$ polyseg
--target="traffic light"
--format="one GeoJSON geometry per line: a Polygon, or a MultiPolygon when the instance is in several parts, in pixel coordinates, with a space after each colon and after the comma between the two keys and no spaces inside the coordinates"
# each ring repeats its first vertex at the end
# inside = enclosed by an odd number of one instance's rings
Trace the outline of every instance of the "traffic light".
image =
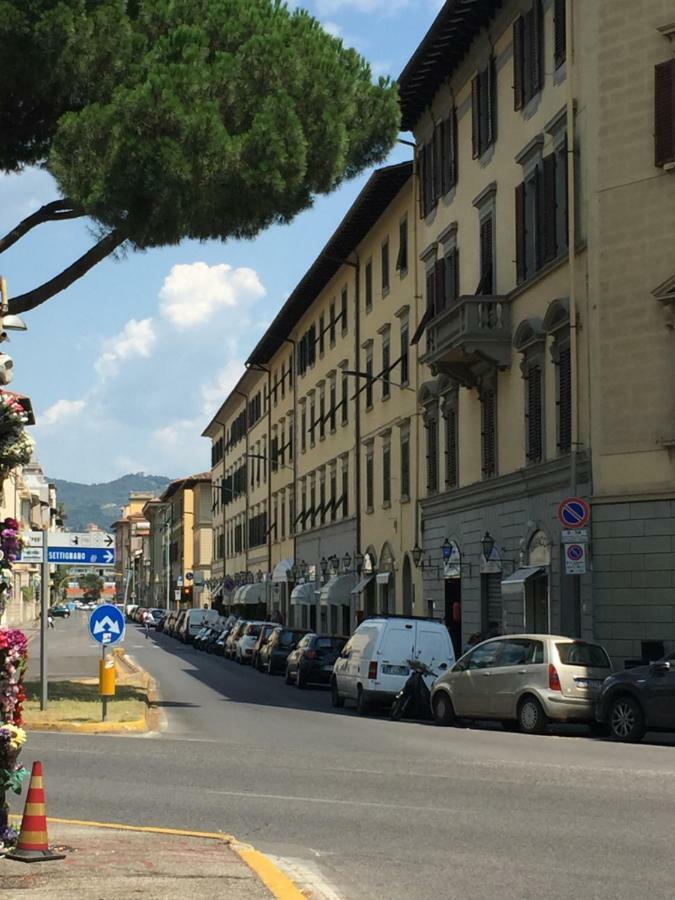
{"type": "Polygon", "coordinates": [[[182,591],[181,598],[183,602],[192,602],[193,598],[193,590],[192,586],[183,586],[182,591]]]}

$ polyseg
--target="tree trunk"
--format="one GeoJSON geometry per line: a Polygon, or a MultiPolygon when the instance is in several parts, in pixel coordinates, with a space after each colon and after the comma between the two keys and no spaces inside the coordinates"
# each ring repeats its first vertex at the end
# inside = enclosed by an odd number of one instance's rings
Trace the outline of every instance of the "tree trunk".
{"type": "Polygon", "coordinates": [[[32,310],[68,287],[85,274],[99,262],[111,253],[126,240],[126,236],[117,230],[113,230],[103,238],[93,247],[71,265],[56,276],[35,289],[10,299],[9,304],[11,314],[17,314],[32,310]]]}
{"type": "Polygon", "coordinates": [[[13,229],[0,239],[0,253],[5,251],[36,226],[45,222],[76,218],[84,215],[83,209],[76,207],[67,198],[46,204],[23,220],[13,229]]]}

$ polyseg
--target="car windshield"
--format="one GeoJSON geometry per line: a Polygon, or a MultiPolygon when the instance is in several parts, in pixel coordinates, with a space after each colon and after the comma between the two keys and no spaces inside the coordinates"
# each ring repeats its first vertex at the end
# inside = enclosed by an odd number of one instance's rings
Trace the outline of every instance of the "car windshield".
{"type": "Polygon", "coordinates": [[[246,631],[246,636],[253,636],[257,637],[260,632],[261,626],[257,625],[249,625],[246,631]]]}
{"type": "Polygon", "coordinates": [[[327,638],[317,638],[315,645],[316,649],[323,650],[333,650],[337,652],[341,650],[345,642],[345,640],[326,637],[327,638]]]}
{"type": "Polygon", "coordinates": [[[601,646],[578,641],[576,642],[557,643],[556,646],[562,665],[591,667],[600,668],[611,668],[611,664],[606,652],[601,646]]]}

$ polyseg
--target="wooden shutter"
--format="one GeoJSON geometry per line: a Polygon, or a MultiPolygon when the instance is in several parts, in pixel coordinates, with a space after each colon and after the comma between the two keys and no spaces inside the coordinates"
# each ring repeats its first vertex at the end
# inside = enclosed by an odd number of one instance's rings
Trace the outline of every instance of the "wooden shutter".
{"type": "Polygon", "coordinates": [[[486,88],[487,106],[485,111],[486,119],[486,144],[484,149],[490,146],[496,141],[497,135],[497,84],[496,65],[494,57],[491,57],[485,74],[486,80],[486,88]]]}
{"type": "Polygon", "coordinates": [[[456,184],[457,178],[457,134],[456,111],[454,107],[449,116],[442,124],[442,193],[445,194],[456,184]]]}
{"type": "Polygon", "coordinates": [[[435,127],[433,139],[433,156],[434,160],[433,183],[433,204],[436,205],[439,199],[444,194],[443,174],[445,161],[443,151],[443,122],[435,127]]]}
{"type": "Polygon", "coordinates": [[[472,81],[472,157],[476,158],[481,154],[480,137],[480,112],[479,83],[480,75],[476,75],[472,81]]]}
{"type": "Polygon", "coordinates": [[[542,400],[542,371],[540,365],[533,365],[528,368],[527,383],[527,407],[526,411],[527,433],[527,457],[529,462],[539,462],[542,458],[543,443],[542,400]]]}
{"type": "Polygon", "coordinates": [[[554,17],[554,60],[556,69],[563,64],[566,58],[566,0],[555,0],[554,17]]]}
{"type": "Polygon", "coordinates": [[[427,271],[426,282],[426,300],[427,298],[426,309],[429,317],[434,317],[436,310],[436,305],[435,288],[436,284],[435,267],[427,271]]]}
{"type": "Polygon", "coordinates": [[[456,410],[451,408],[446,412],[446,470],[445,477],[446,487],[453,488],[457,486],[458,482],[457,432],[457,414],[456,410]]]}
{"type": "Polygon", "coordinates": [[[532,24],[533,32],[531,41],[532,53],[532,96],[543,88],[544,80],[544,38],[543,13],[541,0],[534,0],[532,12],[533,20],[532,24]]]}
{"type": "Polygon", "coordinates": [[[517,278],[517,282],[520,283],[524,281],[526,276],[526,260],[525,241],[526,237],[525,218],[525,183],[523,182],[515,187],[515,214],[516,258],[517,278]]]}
{"type": "Polygon", "coordinates": [[[494,389],[483,391],[481,400],[482,412],[482,470],[484,477],[492,477],[496,472],[496,397],[494,389]]]}
{"type": "Polygon", "coordinates": [[[427,491],[431,493],[438,491],[438,421],[434,418],[427,423],[427,491]]]}
{"type": "Polygon", "coordinates": [[[434,272],[435,284],[434,289],[435,307],[436,315],[444,309],[446,304],[445,281],[445,267],[446,263],[444,258],[440,258],[435,262],[434,272]]]}
{"type": "Polygon", "coordinates": [[[418,167],[417,179],[419,196],[419,214],[421,219],[425,219],[427,214],[426,203],[426,197],[425,182],[426,176],[425,172],[426,168],[426,159],[425,146],[422,146],[419,150],[417,155],[418,167]]]}
{"type": "Polygon", "coordinates": [[[514,80],[514,109],[521,109],[523,104],[523,19],[520,15],[515,21],[513,27],[513,50],[514,80]]]}
{"type": "Polygon", "coordinates": [[[446,309],[455,303],[458,297],[458,252],[457,248],[453,248],[445,257],[445,274],[444,297],[446,309]]]}
{"type": "Polygon", "coordinates": [[[668,163],[675,162],[675,57],[655,67],[655,117],[654,121],[655,133],[655,165],[660,167],[668,163]]]}
{"type": "Polygon", "coordinates": [[[556,156],[554,152],[543,158],[543,198],[542,211],[543,215],[542,226],[543,261],[547,262],[556,258],[557,254],[556,219],[557,206],[556,197],[556,156]]]}
{"type": "Polygon", "coordinates": [[[544,236],[543,232],[545,216],[545,212],[544,208],[545,202],[543,186],[543,169],[539,165],[535,171],[534,186],[535,192],[536,226],[535,241],[535,270],[538,270],[543,265],[544,255],[544,236]]]}
{"type": "Polygon", "coordinates": [[[560,350],[558,365],[558,448],[561,453],[570,453],[572,442],[572,397],[571,374],[571,353],[569,346],[560,350]]]}
{"type": "Polygon", "coordinates": [[[482,220],[480,227],[480,259],[481,269],[479,287],[478,293],[484,295],[491,295],[494,291],[494,284],[493,261],[494,254],[493,249],[493,223],[491,215],[482,220]]]}
{"type": "Polygon", "coordinates": [[[457,185],[458,177],[458,162],[459,158],[458,145],[458,130],[457,111],[454,106],[449,119],[450,133],[449,149],[450,155],[450,168],[451,186],[457,185]]]}

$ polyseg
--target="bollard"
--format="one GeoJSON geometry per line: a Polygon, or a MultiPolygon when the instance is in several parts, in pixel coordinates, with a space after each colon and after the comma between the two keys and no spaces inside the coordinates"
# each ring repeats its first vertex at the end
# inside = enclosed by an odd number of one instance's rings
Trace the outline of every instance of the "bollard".
{"type": "Polygon", "coordinates": [[[107,721],[107,706],[108,698],[115,696],[116,688],[116,679],[115,660],[113,656],[106,656],[104,647],[102,659],[99,662],[99,692],[102,699],[102,721],[107,721]]]}

